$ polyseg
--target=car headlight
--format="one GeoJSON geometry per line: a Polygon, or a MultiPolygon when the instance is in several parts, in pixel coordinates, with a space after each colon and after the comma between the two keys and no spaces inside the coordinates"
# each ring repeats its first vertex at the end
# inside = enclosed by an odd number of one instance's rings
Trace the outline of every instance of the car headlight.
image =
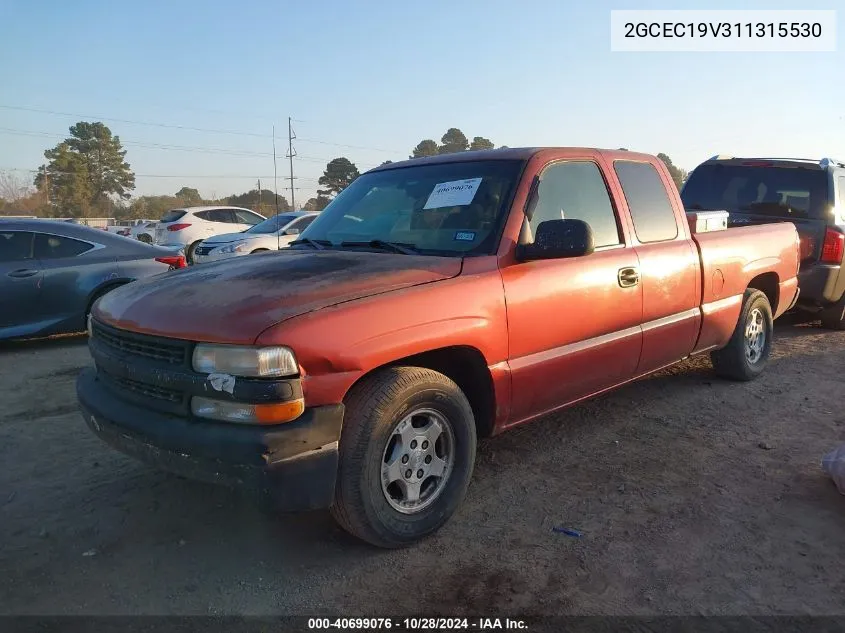
{"type": "Polygon", "coordinates": [[[246,242],[239,242],[232,244],[221,247],[218,252],[222,254],[237,253],[243,252],[246,250],[247,246],[246,242]]]}
{"type": "Polygon", "coordinates": [[[220,373],[243,377],[274,377],[295,376],[300,372],[293,350],[283,346],[265,347],[254,347],[208,344],[200,344],[195,347],[193,354],[193,370],[203,373],[220,373]]]}

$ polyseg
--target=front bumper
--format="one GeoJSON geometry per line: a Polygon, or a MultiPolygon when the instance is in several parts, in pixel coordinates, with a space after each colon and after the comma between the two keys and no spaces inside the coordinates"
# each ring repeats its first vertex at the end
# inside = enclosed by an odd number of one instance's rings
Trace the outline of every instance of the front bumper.
{"type": "Polygon", "coordinates": [[[272,427],[262,427],[222,423],[166,414],[120,398],[109,389],[93,368],[87,368],[77,378],[77,397],[82,414],[90,429],[110,446],[144,462],[189,478],[224,485],[241,491],[265,506],[286,511],[325,508],[332,503],[338,462],[338,448],[344,408],[341,404],[307,409],[302,416],[293,422],[272,427]]]}

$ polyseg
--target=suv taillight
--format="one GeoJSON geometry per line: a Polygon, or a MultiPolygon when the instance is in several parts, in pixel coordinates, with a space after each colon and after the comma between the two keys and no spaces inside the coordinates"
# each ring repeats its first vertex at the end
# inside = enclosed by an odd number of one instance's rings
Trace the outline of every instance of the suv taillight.
{"type": "Polygon", "coordinates": [[[191,223],[180,223],[176,224],[172,224],[167,226],[167,230],[173,232],[182,230],[191,226],[191,223]]]}
{"type": "Polygon", "coordinates": [[[827,228],[825,234],[820,261],[821,263],[832,264],[841,264],[845,253],[845,234],[841,233],[830,228],[827,228]]]}

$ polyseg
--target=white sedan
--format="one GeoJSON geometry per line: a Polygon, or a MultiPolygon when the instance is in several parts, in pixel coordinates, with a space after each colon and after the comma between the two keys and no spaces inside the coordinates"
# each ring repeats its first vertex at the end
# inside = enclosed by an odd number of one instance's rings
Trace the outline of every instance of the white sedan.
{"type": "Polygon", "coordinates": [[[242,232],[218,235],[202,241],[194,250],[194,262],[198,264],[266,251],[277,250],[285,247],[292,242],[319,214],[299,211],[278,214],[242,232]]]}

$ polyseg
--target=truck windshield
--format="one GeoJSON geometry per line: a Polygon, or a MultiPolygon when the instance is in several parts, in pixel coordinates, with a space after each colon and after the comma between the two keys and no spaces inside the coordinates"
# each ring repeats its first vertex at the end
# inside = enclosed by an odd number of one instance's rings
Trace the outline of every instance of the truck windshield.
{"type": "Polygon", "coordinates": [[[773,166],[753,166],[706,164],[696,168],[690,176],[681,193],[683,204],[688,211],[699,210],[721,210],[786,218],[823,218],[829,199],[826,172],[820,169],[773,166]]]}
{"type": "Polygon", "coordinates": [[[302,234],[299,243],[305,245],[344,248],[370,247],[391,252],[415,252],[423,254],[455,256],[491,254],[497,246],[499,233],[524,164],[521,160],[483,160],[402,167],[367,173],[361,176],[339,194],[320,214],[302,234]]]}

